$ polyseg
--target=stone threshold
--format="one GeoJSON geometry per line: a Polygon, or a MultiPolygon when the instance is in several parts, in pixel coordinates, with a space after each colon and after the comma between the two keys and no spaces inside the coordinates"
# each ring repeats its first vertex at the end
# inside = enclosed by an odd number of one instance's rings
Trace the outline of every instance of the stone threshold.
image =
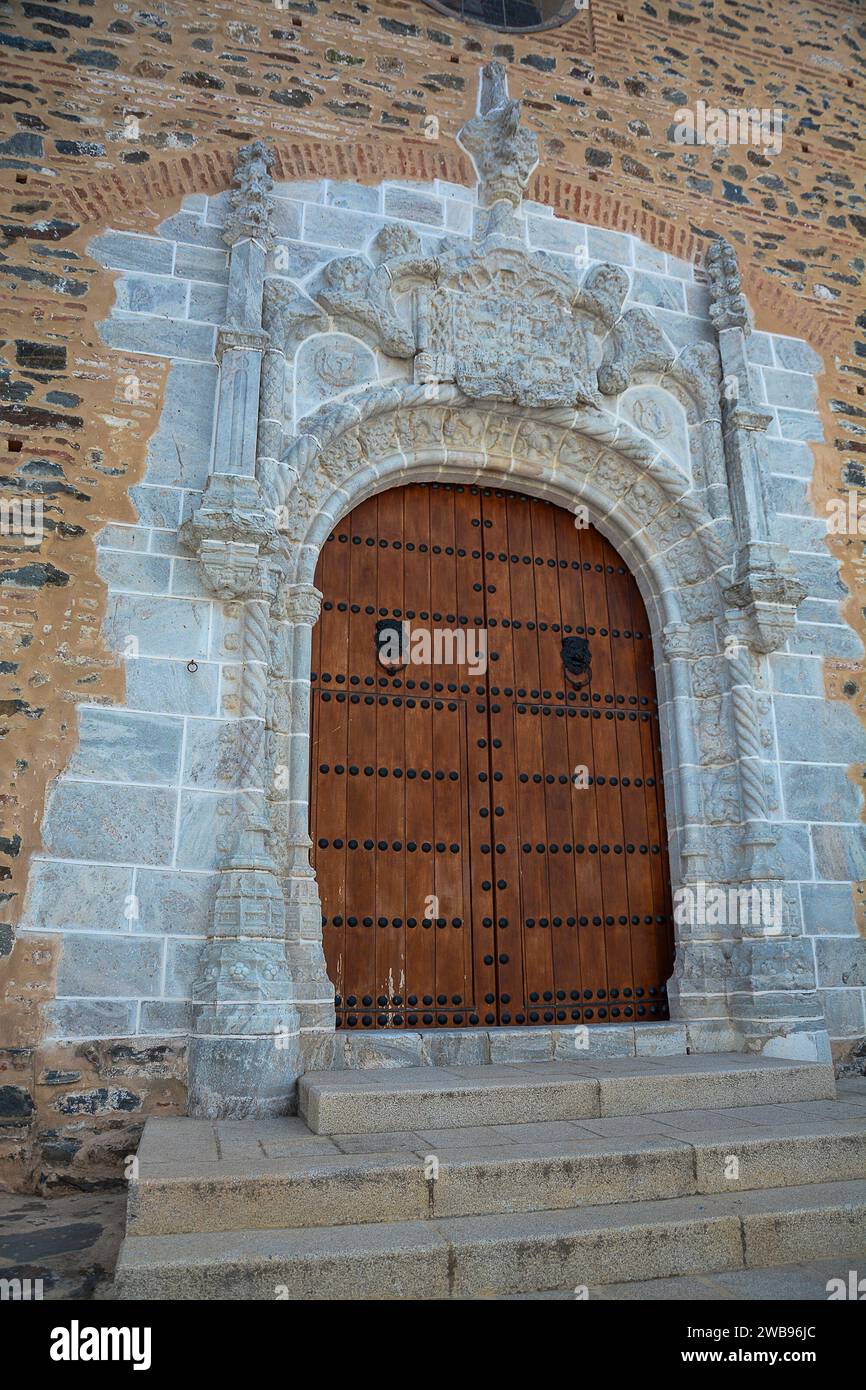
{"type": "Polygon", "coordinates": [[[612,1024],[608,1025],[390,1031],[356,1033],[339,1030],[331,1034],[305,1035],[302,1042],[306,1070],[344,1070],[428,1066],[438,1067],[643,1056],[682,1055],[688,1052],[686,1024],[673,1022],[649,1023],[637,1024],[612,1024]]]}

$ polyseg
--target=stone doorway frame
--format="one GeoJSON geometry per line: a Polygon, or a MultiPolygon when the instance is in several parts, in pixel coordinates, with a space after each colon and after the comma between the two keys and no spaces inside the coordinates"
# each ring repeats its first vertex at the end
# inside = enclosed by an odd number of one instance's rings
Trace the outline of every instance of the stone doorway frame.
{"type": "MultiPolygon", "coordinates": [[[[322,598],[312,583],[321,546],[340,519],[367,497],[395,486],[432,481],[511,487],[571,509],[581,503],[636,578],[648,613],[656,670],[673,890],[703,881],[747,890],[756,885],[785,886],[764,790],[755,672],[760,659],[746,619],[726,595],[731,569],[713,519],[695,499],[685,474],[658,455],[636,431],[600,412],[520,409],[493,401],[480,407],[455,387],[404,386],[366,392],[335,418],[332,433],[301,434],[267,484],[272,508],[284,522],[288,544],[280,584],[269,594],[255,555],[256,541],[205,539],[198,552],[225,589],[226,574],[257,572],[258,593],[244,599],[244,628],[261,654],[248,663],[254,692],[270,691],[262,745],[251,751],[249,809],[256,812],[257,852],[232,856],[216,903],[244,898],[238,881],[267,879],[280,902],[269,930],[279,956],[283,901],[288,978],[278,971],[276,993],[263,977],[247,1007],[259,1032],[238,1031],[238,1011],[198,996],[198,1030],[191,1040],[191,1109],[232,1114],[284,1106],[287,1081],[308,1068],[328,1064],[334,1026],[333,991],[325,969],[318,890],[309,859],[310,666],[312,631],[322,598]],[[726,821],[709,814],[720,776],[738,800],[726,821]],[[712,729],[709,761],[697,733],[702,726],[712,729]],[[271,1087],[261,1084],[267,1060],[278,1065],[271,1087]],[[274,1027],[283,1028],[283,1052],[274,1049],[274,1027]],[[737,648],[734,659],[723,655],[726,639],[737,648]],[[273,858],[264,852],[269,827],[273,858]],[[247,1104],[237,1095],[242,1076],[247,1104]]],[[[781,931],[677,923],[675,971],[669,986],[671,1018],[688,1024],[691,1050],[768,1049],[778,1055],[819,1056],[823,1023],[795,901],[786,899],[781,931]]],[[[240,496],[245,488],[262,498],[254,484],[214,474],[198,525],[231,512],[233,534],[250,534],[240,496]]],[[[231,936],[217,931],[204,950],[222,963],[240,957],[250,964],[241,919],[230,915],[231,936]]]]}
{"type": "Polygon", "coordinates": [[[734,252],[720,241],[706,257],[716,343],[673,351],[651,309],[623,308],[629,280],[615,265],[599,264],[577,284],[520,243],[519,205],[535,152],[530,132],[517,126],[500,75],[461,136],[479,168],[481,200],[489,205],[465,254],[425,257],[417,234],[400,223],[383,228],[366,257],[334,257],[322,271],[317,304],[286,281],[268,279],[270,153],[259,142],[241,152],[225,237],[231,247],[227,324],[219,331],[217,357],[221,367],[213,468],[199,507],[181,529],[213,595],[231,607],[242,638],[240,834],[221,868],[212,924],[194,986],[190,1068],[190,1113],[232,1115],[286,1111],[299,1073],[333,1060],[334,1009],[321,940],[321,907],[309,856],[310,651],[321,598],[313,583],[319,550],[340,518],[373,493],[411,482],[444,481],[511,487],[569,508],[580,503],[633,572],[648,610],[656,669],[673,893],[703,882],[742,892],[779,889],[785,911],[773,926],[678,921],[670,1016],[686,1024],[692,1051],[743,1049],[814,1060],[830,1053],[797,893],[788,891],[766,786],[773,759],[765,750],[757,697],[768,681],[766,655],[786,642],[803,592],[784,547],[771,539],[763,438],[769,417],[753,402],[745,348],[749,327],[734,252]],[[505,295],[522,274],[562,314],[592,319],[604,350],[595,367],[579,354],[566,364],[564,386],[551,376],[551,353],[516,353],[472,335],[471,293],[505,295]],[[394,359],[413,359],[412,379],[339,392],[291,428],[282,411],[286,365],[302,341],[326,328],[330,316],[394,359]],[[408,329],[392,296],[403,284],[425,282],[467,294],[470,342],[461,361],[429,351],[424,314],[408,329]],[[685,410],[692,474],[624,416],[618,403],[633,382],[661,382],[685,410]]]}

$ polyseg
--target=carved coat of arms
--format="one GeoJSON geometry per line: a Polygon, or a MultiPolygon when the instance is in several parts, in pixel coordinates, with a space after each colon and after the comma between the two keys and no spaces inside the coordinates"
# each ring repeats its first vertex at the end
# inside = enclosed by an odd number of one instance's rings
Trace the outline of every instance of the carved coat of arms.
{"type": "Polygon", "coordinates": [[[519,250],[490,251],[483,269],[472,257],[445,270],[436,289],[421,288],[417,293],[416,310],[417,333],[421,356],[417,363],[419,374],[454,381],[472,398],[512,402],[531,407],[599,405],[589,319],[572,308],[577,289],[558,274],[530,264],[519,250]]]}

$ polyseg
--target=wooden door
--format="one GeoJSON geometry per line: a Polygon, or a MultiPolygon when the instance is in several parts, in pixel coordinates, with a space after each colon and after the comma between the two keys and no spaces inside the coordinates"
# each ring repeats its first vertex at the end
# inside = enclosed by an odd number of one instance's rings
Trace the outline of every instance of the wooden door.
{"type": "Polygon", "coordinates": [[[315,580],[325,598],[314,636],[312,691],[311,834],[322,903],[325,955],[337,995],[337,1025],[357,1029],[612,1022],[667,1018],[665,983],[672,969],[673,946],[652,651],[645,611],[634,581],[609,543],[594,528],[577,529],[571,514],[547,503],[499,490],[436,484],[393,489],[363,503],[340,523],[323,548],[315,580]],[[398,665],[379,644],[390,637],[401,647],[398,665]]]}

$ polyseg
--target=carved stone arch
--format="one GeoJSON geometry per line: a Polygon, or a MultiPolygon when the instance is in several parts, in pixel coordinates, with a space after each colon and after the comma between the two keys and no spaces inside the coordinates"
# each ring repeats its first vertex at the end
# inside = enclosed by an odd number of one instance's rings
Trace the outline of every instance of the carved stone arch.
{"type": "MultiPolygon", "coordinates": [[[[767,818],[760,778],[750,760],[756,756],[757,720],[741,667],[719,656],[731,562],[710,515],[693,494],[681,469],[655,452],[631,425],[598,411],[527,411],[500,403],[472,403],[453,387],[441,389],[436,397],[412,387],[392,387],[317,413],[269,482],[272,504],[283,509],[286,537],[286,608],[301,604],[303,629],[292,665],[295,708],[308,715],[309,636],[319,597],[312,584],[322,544],[341,518],[369,496],[410,482],[443,480],[510,487],[570,508],[586,506],[590,520],[613,544],[633,573],[644,600],[651,628],[659,698],[672,873],[675,887],[711,877],[740,881],[758,868],[753,853],[772,849],[772,833],[748,839],[749,817],[767,818]],[[695,729],[700,710],[706,715],[704,732],[695,729]]],[[[283,806],[272,797],[272,820],[287,851],[284,867],[288,892],[308,866],[306,726],[295,724],[292,735],[298,755],[283,806]]],[[[675,1016],[705,1019],[709,962],[704,942],[679,936],[672,993],[675,1016]]],[[[727,1014],[705,1025],[716,1046],[734,1045],[736,1029],[727,1014]]],[[[773,877],[765,863],[760,874],[773,877]]]]}
{"type": "MultiPolygon", "coordinates": [[[[253,837],[269,843],[283,891],[290,989],[282,997],[298,1006],[303,1065],[328,1064],[335,1016],[321,942],[321,910],[309,856],[310,639],[321,599],[313,583],[320,546],[342,516],[370,494],[412,481],[494,482],[573,508],[581,505],[633,572],[647,609],[657,667],[673,888],[709,881],[735,890],[786,885],[767,786],[774,760],[758,697],[765,655],[786,643],[803,590],[787,552],[771,535],[763,439],[770,418],[753,400],[744,340],[748,332],[733,252],[708,257],[711,339],[676,348],[654,307],[628,303],[631,276],[621,265],[581,263],[534,248],[520,199],[535,148],[496,73],[488,69],[471,140],[481,178],[469,236],[435,239],[389,217],[364,249],[334,254],[297,282],[266,272],[267,239],[258,212],[268,194],[267,159],[257,144],[242,152],[237,197],[251,214],[232,231],[229,302],[238,313],[219,333],[220,388],[213,468],[200,506],[181,531],[219,602],[235,601],[243,612],[242,711],[265,739],[249,740],[242,804],[253,837]],[[351,385],[353,362],[337,363],[347,378],[309,396],[323,402],[299,421],[289,415],[286,381],[303,343],[337,334],[375,354],[378,379],[351,385]],[[623,394],[631,388],[658,388],[678,401],[686,419],[690,468],[658,431],[636,429],[625,412],[623,394]],[[261,328],[253,300],[251,280],[259,287],[261,328]]],[[[687,919],[679,926],[672,1013],[689,1024],[692,1050],[765,1046],[782,1055],[818,1055],[826,1040],[795,890],[777,928],[714,927],[687,919]]],[[[255,1052],[229,1014],[213,1053],[241,1076],[255,1052]]],[[[216,963],[230,954],[231,922],[214,924],[216,963]]],[[[242,887],[261,859],[245,848],[232,869],[242,887]]],[[[204,1076],[208,1046],[196,1023],[197,1070],[204,1076]]],[[[581,229],[571,225],[565,242],[578,245],[581,229]]],[[[255,1016],[256,1040],[268,1020],[255,1016]]]]}

